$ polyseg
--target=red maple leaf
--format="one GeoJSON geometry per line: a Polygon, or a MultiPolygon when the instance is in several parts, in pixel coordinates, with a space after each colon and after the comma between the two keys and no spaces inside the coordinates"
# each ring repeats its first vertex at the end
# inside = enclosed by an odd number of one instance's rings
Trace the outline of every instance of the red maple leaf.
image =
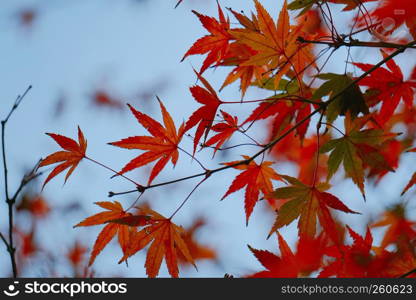
{"type": "Polygon", "coordinates": [[[372,273],[375,260],[372,251],[371,253],[372,248],[373,238],[369,229],[367,231],[365,238],[362,237],[355,232],[350,227],[346,226],[353,241],[353,244],[349,245],[336,245],[328,247],[325,254],[336,259],[327,265],[326,265],[320,273],[318,277],[329,277],[331,276],[352,278],[353,277],[367,277],[372,273]]]}
{"type": "Polygon", "coordinates": [[[54,139],[65,151],[59,151],[52,154],[48,156],[40,162],[39,167],[41,167],[56,163],[61,162],[58,166],[53,169],[44,182],[43,187],[54,177],[68,168],[70,168],[67,173],[65,177],[65,183],[69,177],[78,165],[80,161],[84,158],[87,146],[87,142],[80,128],[78,126],[78,143],[72,139],[61,135],[51,133],[47,133],[50,137],[54,139]]]}
{"type": "MultiPolygon", "coordinates": [[[[390,118],[392,116],[400,101],[402,99],[408,108],[412,107],[413,103],[414,90],[416,87],[416,82],[412,81],[404,81],[402,72],[399,66],[392,60],[388,60],[386,63],[388,69],[381,67],[378,68],[359,82],[359,85],[368,87],[369,88],[366,93],[370,96],[367,97],[367,104],[370,106],[374,106],[382,101],[382,105],[379,113],[377,119],[381,124],[385,124],[390,118]]],[[[360,63],[355,63],[353,64],[365,72],[370,70],[375,65],[360,63]]],[[[380,51],[385,59],[388,55],[383,51],[380,51]]]]}
{"type": "MultiPolygon", "coordinates": [[[[125,211],[122,206],[118,201],[111,202],[105,201],[107,202],[95,202],[95,204],[106,210],[89,217],[73,227],[92,226],[105,224],[104,228],[100,232],[94,244],[89,261],[89,265],[92,265],[99,254],[116,235],[118,236],[118,242],[123,252],[126,253],[130,242],[130,237],[135,228],[120,221],[119,220],[125,217],[131,216],[132,214],[125,211]]],[[[139,224],[145,224],[149,220],[145,216],[141,216],[142,222],[139,224]]]]}
{"type": "Polygon", "coordinates": [[[211,129],[212,130],[219,133],[212,137],[207,141],[205,145],[207,146],[211,146],[215,144],[216,144],[214,152],[214,155],[218,149],[238,130],[238,117],[234,117],[227,113],[221,110],[221,113],[223,117],[225,122],[222,122],[214,125],[211,129]]]}
{"type": "MultiPolygon", "coordinates": [[[[389,20],[393,19],[391,26],[384,34],[389,34],[393,33],[396,29],[405,24],[408,28],[413,37],[416,38],[416,7],[414,4],[414,0],[381,0],[379,6],[370,11],[370,16],[374,19],[374,23],[385,20],[389,19],[389,20]]],[[[364,22],[364,18],[368,15],[361,17],[361,22],[365,23],[364,22]]]]}
{"type": "Polygon", "coordinates": [[[195,11],[192,11],[199,19],[204,27],[211,34],[198,39],[186,53],[182,59],[182,62],[188,55],[203,54],[209,53],[201,66],[200,75],[211,65],[220,62],[227,52],[229,46],[229,42],[233,37],[227,32],[230,28],[230,23],[228,19],[227,21],[220,6],[218,3],[219,22],[215,18],[202,15],[195,11]]]}
{"type": "Polygon", "coordinates": [[[196,73],[199,79],[204,84],[205,88],[196,85],[190,88],[190,90],[195,100],[199,103],[203,104],[203,106],[196,110],[190,117],[186,123],[184,130],[185,132],[189,130],[198,124],[195,135],[194,140],[194,148],[193,152],[195,153],[198,144],[203,134],[204,134],[206,139],[211,128],[218,108],[222,101],[218,97],[215,91],[208,82],[200,75],[196,73]]]}
{"type": "Polygon", "coordinates": [[[144,248],[149,244],[151,244],[147,252],[145,266],[148,277],[157,277],[163,258],[165,259],[169,274],[173,277],[178,277],[179,273],[178,266],[178,259],[179,255],[196,268],[194,260],[189,251],[188,246],[182,236],[184,232],[183,228],[173,223],[170,218],[167,218],[150,209],[143,207],[139,207],[140,214],[144,214],[149,218],[144,225],[144,228],[131,234],[131,242],[120,262],[124,261],[128,258],[144,248]]]}
{"type": "Polygon", "coordinates": [[[310,239],[308,238],[300,239],[297,246],[297,251],[295,255],[279,232],[277,234],[280,251],[280,257],[266,250],[258,250],[248,246],[251,251],[259,261],[267,270],[247,276],[253,278],[283,278],[304,276],[320,268],[327,240],[322,234],[316,238],[310,239]]]}
{"type": "MultiPolygon", "coordinates": [[[[236,166],[233,168],[240,170],[244,170],[235,178],[222,199],[224,199],[229,195],[245,187],[246,187],[245,196],[245,201],[246,223],[248,223],[249,218],[259,198],[260,190],[266,199],[273,190],[272,180],[282,180],[279,174],[270,166],[274,163],[270,161],[265,161],[258,165],[252,159],[249,163],[236,166]]],[[[230,166],[240,162],[238,161],[231,161],[223,164],[230,166]]],[[[245,160],[249,159],[249,156],[242,155],[245,160]]]]}
{"type": "Polygon", "coordinates": [[[183,123],[177,132],[174,122],[161,101],[159,100],[160,107],[162,112],[165,128],[160,123],[148,116],[136,110],[130,105],[128,105],[131,111],[141,125],[147,129],[153,136],[135,136],[126,138],[116,142],[108,143],[111,145],[127,149],[133,149],[146,150],[146,152],[138,156],[125,165],[119,173],[122,174],[143,166],[151,162],[158,160],[151,172],[148,182],[149,185],[162,170],[171,159],[172,165],[176,165],[179,155],[178,146],[185,132],[183,123]]]}

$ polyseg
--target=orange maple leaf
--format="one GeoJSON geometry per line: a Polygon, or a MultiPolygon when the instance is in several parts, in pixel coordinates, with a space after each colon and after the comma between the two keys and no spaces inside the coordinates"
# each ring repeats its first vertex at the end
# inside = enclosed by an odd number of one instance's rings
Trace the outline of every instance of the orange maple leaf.
{"type": "Polygon", "coordinates": [[[287,7],[286,0],[276,22],[272,19],[270,15],[258,0],[254,0],[256,8],[258,25],[260,30],[240,29],[231,30],[230,33],[238,42],[248,46],[258,52],[249,59],[241,64],[241,66],[247,65],[258,66],[266,66],[270,72],[277,70],[274,79],[274,86],[277,87],[280,80],[291,68],[295,71],[296,76],[302,74],[306,67],[313,64],[314,59],[310,45],[302,44],[297,43],[297,38],[303,34],[303,25],[295,26],[291,27],[287,7]]]}
{"type": "Polygon", "coordinates": [[[26,210],[35,218],[44,218],[50,213],[51,209],[49,205],[47,200],[41,195],[38,195],[24,194],[21,199],[19,203],[16,207],[16,211],[26,210]]]}
{"type": "Polygon", "coordinates": [[[163,259],[164,258],[170,275],[175,278],[179,276],[178,263],[178,253],[180,253],[185,259],[196,267],[187,245],[181,235],[184,231],[183,228],[178,226],[172,222],[170,218],[167,218],[148,208],[140,208],[140,213],[151,217],[150,218],[148,225],[141,230],[134,232],[131,236],[130,246],[120,261],[120,263],[144,248],[150,243],[152,243],[148,250],[145,265],[147,275],[152,278],[157,276],[163,259]]]}
{"type": "MultiPolygon", "coordinates": [[[[240,79],[240,88],[243,98],[246,91],[253,81],[253,77],[260,83],[262,78],[264,77],[264,72],[268,70],[262,66],[243,65],[244,62],[250,59],[254,55],[258,52],[244,44],[238,42],[234,42],[229,45],[227,52],[223,57],[222,60],[218,65],[225,66],[235,66],[235,68],[229,73],[220,89],[221,90],[226,86],[232,83],[238,79],[240,79]]],[[[235,11],[230,8],[228,8],[243,27],[248,30],[259,31],[257,19],[253,16],[253,20],[251,20],[246,16],[235,11]]]]}
{"type": "Polygon", "coordinates": [[[70,167],[65,177],[65,183],[79,163],[85,156],[87,146],[87,142],[80,128],[78,126],[78,143],[72,139],[61,135],[50,133],[46,133],[51,137],[66,151],[59,151],[52,154],[48,156],[40,162],[39,167],[41,167],[60,162],[63,162],[55,167],[48,176],[44,182],[43,187],[54,177],[65,170],[70,167]]]}
{"type": "Polygon", "coordinates": [[[187,51],[182,59],[182,61],[189,55],[202,54],[209,53],[204,61],[200,71],[200,75],[210,66],[215,63],[219,63],[227,52],[229,46],[229,42],[232,37],[228,32],[230,28],[229,20],[226,20],[221,8],[218,3],[219,22],[214,18],[203,15],[195,11],[192,11],[199,19],[204,27],[210,32],[210,35],[207,35],[197,40],[188,51],[187,51]]]}
{"type": "Polygon", "coordinates": [[[398,204],[393,207],[385,212],[384,213],[381,219],[373,224],[372,227],[383,227],[387,226],[387,229],[385,233],[382,241],[380,247],[384,249],[391,244],[396,244],[399,250],[407,248],[416,237],[416,231],[414,228],[416,222],[411,221],[406,218],[406,211],[403,205],[398,204]]]}
{"type": "Polygon", "coordinates": [[[81,244],[77,241],[75,241],[75,242],[72,247],[71,247],[67,253],[66,257],[73,267],[78,267],[84,259],[85,252],[88,250],[81,244]]]}
{"type": "MultiPolygon", "coordinates": [[[[95,204],[108,211],[101,212],[87,218],[73,227],[92,226],[106,224],[99,234],[96,240],[91,253],[89,261],[89,265],[92,265],[99,254],[114,237],[117,233],[118,237],[118,242],[123,252],[125,254],[130,242],[130,236],[133,231],[136,228],[119,222],[117,221],[122,218],[130,216],[133,214],[124,211],[122,205],[117,201],[111,202],[105,201],[107,202],[95,202],[95,204]]],[[[143,215],[143,225],[148,218],[143,215]]]]}
{"type": "MultiPolygon", "coordinates": [[[[279,174],[277,174],[271,166],[274,162],[268,161],[263,162],[259,165],[253,161],[251,161],[247,164],[243,164],[233,167],[236,169],[245,170],[235,178],[227,191],[221,200],[225,199],[229,195],[241,189],[246,186],[245,199],[246,224],[258,200],[260,191],[263,193],[264,197],[268,197],[273,190],[272,180],[282,180],[279,174]]],[[[232,166],[240,161],[231,161],[233,162],[222,163],[225,165],[232,166]]],[[[249,159],[249,156],[242,155],[245,160],[249,159]]]]}
{"type": "MultiPolygon", "coordinates": [[[[217,256],[216,252],[212,249],[204,245],[202,245],[197,241],[195,236],[197,231],[206,224],[204,219],[199,218],[194,221],[192,225],[181,233],[181,236],[185,242],[189,250],[189,252],[194,260],[214,260],[217,256]]],[[[178,254],[178,259],[181,263],[186,264],[190,263],[180,251],[178,254]]]]}
{"type": "Polygon", "coordinates": [[[126,138],[116,142],[109,143],[110,145],[117,146],[122,148],[131,149],[148,150],[144,153],[135,158],[123,167],[119,174],[123,174],[134,169],[141,167],[151,162],[158,160],[151,172],[148,182],[149,185],[162,170],[170,160],[175,167],[179,156],[178,146],[185,132],[183,123],[177,132],[174,122],[170,115],[160,100],[158,98],[162,114],[165,127],[150,117],[138,111],[128,104],[131,111],[141,125],[147,129],[153,136],[135,136],[126,138]]]}
{"type": "Polygon", "coordinates": [[[100,107],[106,107],[118,109],[122,109],[123,107],[122,103],[111,96],[110,94],[103,90],[96,90],[93,94],[91,98],[92,98],[92,103],[97,106],[100,107]]]}

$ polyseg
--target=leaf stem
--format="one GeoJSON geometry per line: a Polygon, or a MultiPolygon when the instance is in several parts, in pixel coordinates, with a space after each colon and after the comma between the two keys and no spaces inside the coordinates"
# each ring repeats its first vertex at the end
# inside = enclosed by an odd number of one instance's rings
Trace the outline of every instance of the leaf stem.
{"type": "Polygon", "coordinates": [[[190,157],[198,163],[202,169],[206,171],[207,169],[195,156],[191,154],[187,151],[184,149],[180,147],[177,148],[180,150],[190,157]]]}
{"type": "Polygon", "coordinates": [[[142,191],[144,187],[135,181],[124,175],[118,172],[104,164],[97,161],[87,156],[84,157],[84,158],[106,169],[110,171],[116,175],[113,176],[120,176],[134,184],[137,188],[135,191],[142,191]]]}
{"type": "Polygon", "coordinates": [[[209,175],[205,177],[191,190],[191,191],[179,206],[172,214],[168,219],[172,219],[177,213],[186,203],[190,198],[191,196],[200,185],[207,179],[208,179],[209,175]]]}

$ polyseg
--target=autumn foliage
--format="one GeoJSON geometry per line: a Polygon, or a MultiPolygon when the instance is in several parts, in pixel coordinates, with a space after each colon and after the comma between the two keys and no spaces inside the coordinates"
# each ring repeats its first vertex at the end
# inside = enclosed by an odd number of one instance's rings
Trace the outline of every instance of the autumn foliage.
{"type": "MultiPolygon", "coordinates": [[[[276,253],[250,245],[240,251],[250,251],[264,268],[246,277],[387,277],[416,276],[416,225],[409,217],[408,205],[403,201],[387,209],[378,220],[367,221],[367,229],[362,235],[353,230],[355,224],[345,224],[342,220],[345,215],[359,215],[363,213],[346,204],[347,194],[334,195],[333,187],[339,185],[343,176],[354,184],[361,197],[352,200],[358,202],[368,201],[366,186],[380,184],[385,176],[395,172],[403,156],[414,155],[415,127],[416,62],[413,57],[416,46],[416,13],[413,0],[302,0],[282,1],[281,11],[267,11],[260,0],[254,0],[252,13],[241,13],[238,7],[225,9],[218,2],[218,16],[208,16],[192,11],[207,33],[192,44],[183,56],[182,61],[201,54],[200,67],[195,70],[196,83],[189,88],[189,102],[196,101],[197,109],[183,120],[174,120],[163,100],[157,98],[161,113],[150,116],[138,105],[128,104],[129,116],[137,121],[136,135],[127,137],[121,132],[119,141],[108,142],[113,146],[130,150],[134,157],[118,170],[114,170],[93,159],[82,131],[79,127],[77,140],[57,134],[47,133],[61,148],[40,161],[39,170],[54,164],[44,182],[44,186],[66,169],[65,182],[80,164],[89,161],[109,170],[113,177],[122,177],[132,184],[132,190],[120,193],[109,193],[118,200],[96,202],[97,213],[84,219],[73,227],[100,226],[101,230],[92,246],[88,265],[92,266],[96,258],[111,240],[116,239],[122,253],[113,263],[128,263],[130,257],[140,252],[146,252],[144,266],[149,277],[156,277],[164,259],[170,276],[179,277],[179,265],[191,265],[197,268],[199,259],[215,259],[218,255],[208,246],[200,245],[194,238],[194,231],[205,223],[200,219],[187,230],[175,222],[175,217],[188,201],[198,201],[191,195],[209,178],[229,169],[234,177],[223,177],[223,185],[212,196],[219,200],[238,199],[244,207],[247,227],[259,201],[265,201],[276,219],[269,225],[267,238],[276,240],[276,253]],[[168,217],[163,216],[140,201],[140,197],[163,185],[172,185],[193,178],[200,178],[199,182],[168,217]],[[165,169],[175,167],[181,155],[189,156],[201,166],[202,172],[164,182],[157,179],[165,169]],[[344,72],[326,65],[332,53],[344,47],[378,48],[373,60],[361,55],[359,61],[350,56],[340,63],[344,72]],[[208,169],[198,158],[202,151],[217,157],[219,152],[228,151],[235,157],[223,162],[215,169],[208,169]],[[223,68],[227,73],[221,86],[214,87],[208,79],[211,69],[223,68]],[[292,248],[280,231],[293,223],[297,224],[297,241],[292,248]],[[241,99],[224,99],[220,91],[238,82],[241,99]],[[151,165],[146,184],[138,184],[133,171],[151,165]],[[350,17],[346,32],[340,32],[337,23],[337,15],[350,17]],[[255,126],[267,131],[267,140],[261,140],[250,134],[255,126]],[[294,173],[286,174],[279,166],[288,161],[296,166],[294,173]],[[237,134],[246,139],[249,147],[245,144],[228,147],[237,134]],[[405,70],[398,62],[399,56],[406,56],[413,71],[405,70]],[[137,200],[132,204],[123,202],[122,194],[135,193],[137,200]],[[385,228],[379,244],[374,242],[373,233],[376,228],[385,228]],[[193,148],[187,150],[182,147],[184,137],[192,137],[193,148]],[[387,16],[394,19],[394,27],[384,28],[382,22],[387,16]],[[248,100],[249,91],[260,91],[264,97],[248,100]],[[236,114],[235,106],[246,107],[247,114],[236,114]],[[399,29],[407,33],[398,40],[395,34],[399,29]],[[392,16],[391,11],[402,9],[406,13],[392,16]]],[[[411,192],[416,181],[416,173],[408,176],[408,184],[396,192],[398,200],[411,192]]],[[[23,207],[41,216],[48,211],[36,199],[23,207]]],[[[86,252],[76,244],[69,256],[73,264],[79,264],[79,256],[86,252]]],[[[97,101],[115,102],[97,94],[97,101]]],[[[183,7],[186,1],[178,1],[178,9],[183,7]]],[[[26,254],[33,250],[27,241],[26,254]]],[[[30,239],[30,234],[22,235],[22,239],[30,239]]]]}

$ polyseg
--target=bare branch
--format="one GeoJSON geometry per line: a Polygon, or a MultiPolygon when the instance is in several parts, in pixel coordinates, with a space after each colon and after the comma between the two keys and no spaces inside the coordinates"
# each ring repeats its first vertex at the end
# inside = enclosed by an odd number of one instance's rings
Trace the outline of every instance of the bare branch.
{"type": "Polygon", "coordinates": [[[5,133],[6,125],[13,113],[18,107],[21,102],[25,97],[29,91],[33,86],[29,86],[22,95],[18,95],[11,109],[5,119],[1,121],[2,130],[1,137],[2,148],[3,168],[4,173],[5,195],[5,201],[8,205],[9,227],[9,242],[7,243],[3,235],[1,236],[2,240],[6,243],[10,258],[12,266],[13,277],[16,278],[17,276],[17,269],[15,255],[15,250],[13,239],[13,207],[17,196],[25,184],[21,184],[21,187],[19,187],[12,199],[9,197],[8,182],[8,174],[6,154],[5,133]]]}

